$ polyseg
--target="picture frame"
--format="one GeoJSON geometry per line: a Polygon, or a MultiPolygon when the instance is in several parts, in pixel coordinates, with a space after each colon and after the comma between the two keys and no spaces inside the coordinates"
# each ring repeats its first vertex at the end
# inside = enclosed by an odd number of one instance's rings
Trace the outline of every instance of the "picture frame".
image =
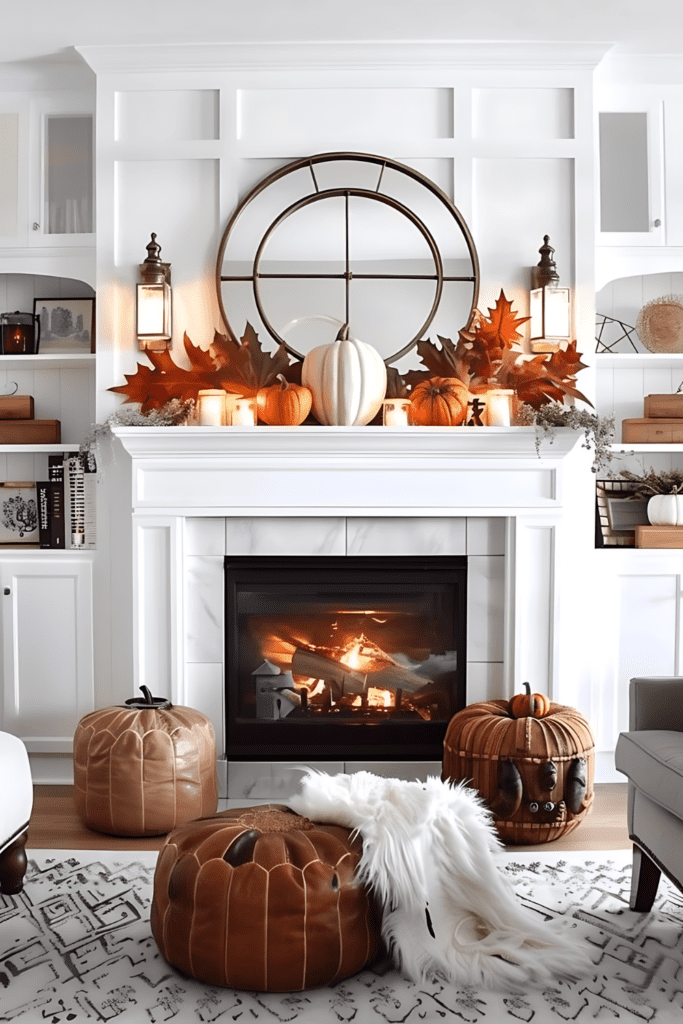
{"type": "Polygon", "coordinates": [[[39,531],[36,482],[0,482],[0,546],[39,545],[39,531]]]}
{"type": "Polygon", "coordinates": [[[39,345],[41,353],[78,352],[95,352],[95,297],[83,298],[44,298],[36,297],[33,301],[33,310],[40,320],[40,340],[39,345]]]}

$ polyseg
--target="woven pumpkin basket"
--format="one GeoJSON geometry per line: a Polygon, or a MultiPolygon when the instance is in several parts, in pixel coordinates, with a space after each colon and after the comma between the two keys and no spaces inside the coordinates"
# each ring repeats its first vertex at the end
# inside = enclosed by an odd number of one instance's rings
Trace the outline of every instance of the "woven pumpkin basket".
{"type": "Polygon", "coordinates": [[[502,841],[514,845],[538,844],[554,840],[576,829],[592,807],[595,751],[593,737],[588,722],[576,709],[549,701],[544,695],[528,693],[505,700],[494,700],[472,704],[456,714],[449,723],[444,742],[442,781],[463,781],[480,793],[493,815],[494,824],[502,841]]]}

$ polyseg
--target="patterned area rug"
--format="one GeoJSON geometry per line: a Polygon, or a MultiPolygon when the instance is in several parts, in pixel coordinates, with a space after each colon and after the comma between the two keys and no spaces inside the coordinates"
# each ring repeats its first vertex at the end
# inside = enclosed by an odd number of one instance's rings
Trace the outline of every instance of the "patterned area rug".
{"type": "Polygon", "coordinates": [[[23,894],[0,898],[0,1021],[65,1023],[90,1021],[135,1024],[211,1022],[294,1022],[298,1024],[458,1022],[516,1022],[609,1021],[617,1024],[683,1021],[683,896],[663,880],[654,913],[645,915],[629,912],[630,856],[628,852],[508,854],[504,863],[522,903],[545,920],[567,919],[575,930],[576,941],[587,943],[594,968],[586,978],[519,995],[410,983],[394,971],[380,974],[369,969],[333,987],[293,994],[260,994],[211,987],[187,978],[160,959],[148,923],[156,853],[62,852],[36,851],[29,854],[30,864],[23,894]]]}

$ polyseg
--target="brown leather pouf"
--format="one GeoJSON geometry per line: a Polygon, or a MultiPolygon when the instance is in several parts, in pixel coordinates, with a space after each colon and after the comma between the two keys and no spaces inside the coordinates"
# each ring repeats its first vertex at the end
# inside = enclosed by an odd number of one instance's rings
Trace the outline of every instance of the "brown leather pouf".
{"type": "Polygon", "coordinates": [[[250,991],[299,991],[337,982],[359,971],[375,956],[379,942],[379,926],[372,897],[353,877],[362,852],[361,840],[342,826],[313,823],[280,804],[235,809],[180,827],[168,836],[157,861],[151,917],[152,932],[164,959],[191,976],[206,983],[250,991]]]}
{"type": "Polygon", "coordinates": [[[149,836],[167,833],[178,825],[215,812],[218,796],[214,729],[209,719],[201,713],[188,707],[174,706],[164,699],[153,697],[143,686],[144,698],[129,700],[125,706],[111,707],[88,714],[80,722],[75,732],[73,756],[76,810],[85,825],[98,831],[120,836],[149,836]]]}

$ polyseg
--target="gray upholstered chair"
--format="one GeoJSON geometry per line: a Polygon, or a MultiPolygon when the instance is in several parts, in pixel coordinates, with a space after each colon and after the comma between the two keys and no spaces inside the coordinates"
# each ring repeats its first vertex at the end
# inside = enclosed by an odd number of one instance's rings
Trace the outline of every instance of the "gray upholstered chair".
{"type": "Polygon", "coordinates": [[[24,743],[12,734],[0,731],[0,777],[2,784],[0,791],[0,893],[6,895],[15,894],[21,891],[27,863],[25,852],[25,847],[33,800],[32,781],[28,755],[24,743]]]}
{"type": "Polygon", "coordinates": [[[642,677],[630,681],[630,730],[620,734],[614,759],[618,770],[629,778],[627,815],[629,834],[634,843],[630,907],[644,913],[652,908],[662,870],[679,889],[683,889],[683,677],[642,677]]]}

